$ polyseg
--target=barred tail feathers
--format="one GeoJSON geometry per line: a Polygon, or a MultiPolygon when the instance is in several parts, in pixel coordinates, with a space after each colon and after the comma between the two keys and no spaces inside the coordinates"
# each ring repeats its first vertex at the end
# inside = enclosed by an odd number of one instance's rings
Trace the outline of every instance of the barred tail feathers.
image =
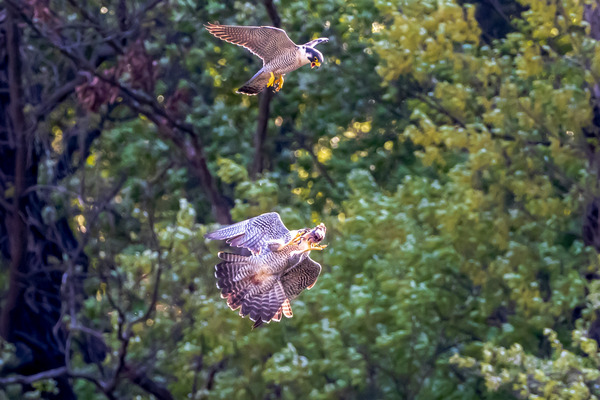
{"type": "Polygon", "coordinates": [[[241,87],[236,92],[249,95],[255,95],[261,92],[266,88],[270,78],[270,74],[265,72],[261,69],[248,81],[241,87]]]}
{"type": "Polygon", "coordinates": [[[238,308],[242,305],[242,301],[248,290],[251,283],[250,279],[253,275],[253,269],[249,261],[250,257],[221,252],[217,255],[223,261],[215,266],[215,276],[217,279],[217,286],[221,291],[221,296],[226,299],[230,308],[234,310],[238,308]]]}
{"type": "Polygon", "coordinates": [[[282,315],[291,318],[291,308],[283,287],[281,283],[276,276],[257,272],[256,266],[251,264],[251,257],[222,252],[217,255],[223,261],[215,266],[215,276],[217,280],[217,286],[221,291],[221,296],[227,299],[228,306],[233,310],[240,309],[239,313],[242,317],[249,315],[250,319],[255,322],[253,328],[257,327],[272,320],[279,321],[282,315]]]}
{"type": "Polygon", "coordinates": [[[241,311],[244,315],[248,314],[251,320],[255,322],[252,328],[256,328],[264,323],[269,323],[271,320],[280,321],[281,317],[280,313],[282,305],[287,299],[282,286],[280,282],[276,282],[271,288],[271,289],[261,294],[244,299],[241,311]]]}

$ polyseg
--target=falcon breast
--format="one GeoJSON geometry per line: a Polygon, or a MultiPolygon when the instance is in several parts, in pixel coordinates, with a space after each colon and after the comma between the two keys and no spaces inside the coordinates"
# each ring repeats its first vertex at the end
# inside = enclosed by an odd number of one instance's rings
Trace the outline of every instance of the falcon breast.
{"type": "Polygon", "coordinates": [[[243,317],[247,315],[254,323],[253,328],[271,320],[280,321],[282,316],[292,317],[291,301],[305,289],[309,289],[313,287],[321,271],[321,265],[309,257],[310,250],[323,250],[326,246],[317,244],[324,239],[326,231],[325,225],[321,224],[314,228],[306,228],[290,232],[282,222],[278,213],[271,212],[225,227],[204,236],[213,240],[226,240],[231,246],[246,248],[252,253],[248,256],[222,252],[218,254],[221,262],[215,266],[215,277],[222,296],[232,310],[240,309],[239,315],[243,317]]]}

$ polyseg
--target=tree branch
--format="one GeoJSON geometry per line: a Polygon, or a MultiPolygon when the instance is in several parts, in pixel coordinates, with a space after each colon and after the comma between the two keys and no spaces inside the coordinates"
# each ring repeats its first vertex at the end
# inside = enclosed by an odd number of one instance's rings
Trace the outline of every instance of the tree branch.
{"type": "Polygon", "coordinates": [[[305,143],[308,136],[301,132],[293,130],[294,135],[300,138],[299,143],[301,148],[308,152],[312,159],[319,172],[327,181],[332,187],[333,190],[337,187],[335,181],[331,177],[328,172],[325,166],[319,161],[317,156],[314,152],[310,144],[305,143]]]}
{"type": "Polygon", "coordinates": [[[273,2],[273,0],[263,0],[263,2],[266,8],[268,14],[273,24],[273,26],[277,27],[281,27],[281,19],[275,6],[273,2]]]}
{"type": "MultiPolygon", "coordinates": [[[[223,224],[230,224],[232,220],[227,203],[218,189],[214,178],[208,167],[201,138],[192,125],[180,121],[173,116],[149,94],[140,90],[131,88],[116,79],[108,77],[98,72],[94,66],[80,54],[43,33],[22,11],[21,16],[34,31],[46,40],[74,63],[80,70],[85,71],[84,75],[89,73],[101,80],[117,87],[128,100],[127,105],[134,110],[142,114],[155,124],[158,128],[159,133],[175,143],[184,153],[193,173],[199,178],[210,200],[216,220],[223,224]],[[179,137],[172,127],[190,136],[191,142],[179,137]],[[193,146],[190,150],[189,143],[193,146]]],[[[147,7],[154,7],[159,1],[151,1],[147,7]]],[[[14,4],[14,0],[7,0],[7,4],[14,4]]]]}
{"type": "Polygon", "coordinates": [[[0,378],[0,386],[5,386],[13,384],[17,384],[30,385],[38,381],[47,379],[51,379],[59,377],[66,375],[68,371],[66,366],[65,366],[54,369],[45,371],[32,375],[16,375],[3,378],[0,378]]]}

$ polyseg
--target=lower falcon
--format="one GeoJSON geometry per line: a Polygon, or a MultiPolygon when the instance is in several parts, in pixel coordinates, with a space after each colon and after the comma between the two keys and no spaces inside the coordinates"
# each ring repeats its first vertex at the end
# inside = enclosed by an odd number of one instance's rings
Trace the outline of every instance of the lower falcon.
{"type": "Polygon", "coordinates": [[[318,67],[323,63],[323,55],[313,47],[321,43],[327,42],[329,38],[318,38],[302,45],[297,45],[290,39],[285,31],[278,28],[266,26],[232,26],[207,24],[206,28],[212,35],[228,42],[244,47],[262,59],[263,67],[247,82],[236,92],[254,96],[268,87],[273,87],[276,92],[282,88],[285,74],[295,70],[306,64],[311,64],[311,68],[318,67]]]}
{"type": "Polygon", "coordinates": [[[248,248],[252,254],[248,256],[219,252],[218,257],[223,261],[215,266],[215,274],[222,297],[227,299],[228,306],[234,310],[240,308],[240,316],[248,315],[256,327],[274,320],[279,322],[282,316],[293,317],[290,301],[297,297],[302,291],[313,287],[321,271],[321,266],[309,257],[310,250],[322,250],[327,246],[318,244],[324,239],[326,231],[325,225],[321,224],[314,228],[306,228],[290,232],[285,226],[277,213],[271,212],[220,229],[214,232],[206,234],[206,238],[216,240],[226,240],[231,246],[248,248]]]}

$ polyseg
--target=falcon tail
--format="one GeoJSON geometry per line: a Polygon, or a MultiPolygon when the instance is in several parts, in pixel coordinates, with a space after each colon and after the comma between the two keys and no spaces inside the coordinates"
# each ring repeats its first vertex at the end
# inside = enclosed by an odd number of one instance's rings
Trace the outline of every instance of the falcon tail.
{"type": "Polygon", "coordinates": [[[217,256],[224,261],[215,266],[215,276],[217,279],[217,286],[221,291],[221,296],[227,299],[228,306],[234,310],[238,308],[242,305],[242,301],[249,288],[250,280],[254,274],[253,269],[249,262],[250,257],[221,252],[217,256]]]}
{"type": "Polygon", "coordinates": [[[251,257],[221,252],[217,255],[223,261],[215,266],[215,276],[217,280],[217,286],[221,291],[221,296],[227,299],[228,305],[233,311],[241,307],[239,312],[240,316],[249,315],[250,319],[255,322],[253,328],[259,326],[264,322],[268,323],[272,320],[280,321],[278,316],[280,312],[289,317],[292,309],[288,312],[289,302],[280,281],[273,282],[273,277],[266,279],[256,272],[256,268],[250,263],[251,257]]]}
{"type": "Polygon", "coordinates": [[[266,88],[270,78],[270,74],[265,72],[261,69],[248,81],[241,87],[236,92],[248,95],[255,95],[261,92],[266,88]]]}

